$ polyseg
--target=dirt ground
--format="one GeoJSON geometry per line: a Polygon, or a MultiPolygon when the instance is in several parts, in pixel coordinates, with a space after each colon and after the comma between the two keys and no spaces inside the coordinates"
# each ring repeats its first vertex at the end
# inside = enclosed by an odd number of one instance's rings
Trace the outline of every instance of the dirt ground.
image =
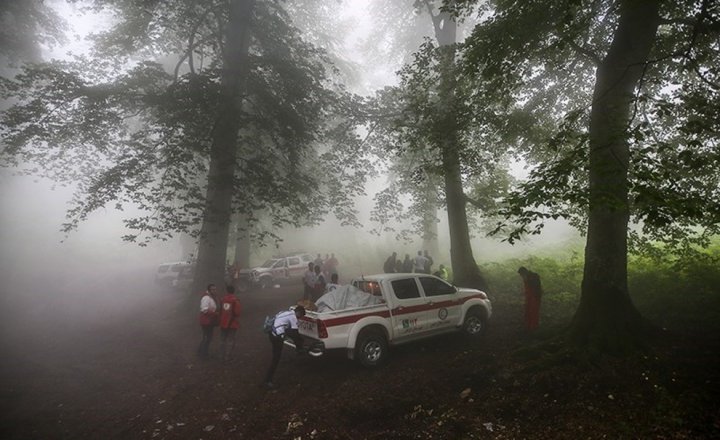
{"type": "MultiPolygon", "coordinates": [[[[336,352],[321,358],[300,357],[286,349],[276,376],[276,390],[268,391],[259,386],[270,359],[270,345],[260,329],[263,317],[291,305],[300,295],[299,285],[241,295],[243,318],[234,359],[223,363],[216,357],[204,362],[195,357],[200,335],[194,308],[200,297],[193,297],[190,309],[184,295],[155,288],[148,273],[126,274],[110,286],[85,286],[87,293],[69,305],[59,299],[23,311],[3,304],[0,379],[0,439],[221,439],[521,439],[636,438],[675,439],[720,438],[720,336],[715,334],[683,334],[674,330],[663,331],[654,343],[654,351],[627,360],[607,359],[587,364],[563,355],[554,344],[539,344],[538,337],[523,334],[520,308],[496,304],[490,330],[482,341],[471,341],[457,334],[394,348],[388,364],[376,370],[363,369],[336,352]]],[[[210,349],[218,350],[218,337],[210,349]]]]}

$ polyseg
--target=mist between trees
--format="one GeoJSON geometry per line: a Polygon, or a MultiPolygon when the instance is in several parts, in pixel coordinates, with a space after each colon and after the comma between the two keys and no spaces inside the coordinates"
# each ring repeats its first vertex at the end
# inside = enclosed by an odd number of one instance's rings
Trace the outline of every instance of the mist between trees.
{"type": "MultiPolygon", "coordinates": [[[[418,248],[447,258],[457,284],[485,289],[492,288],[476,260],[489,261],[487,252],[470,239],[474,235],[515,243],[557,219],[568,223],[583,235],[585,242],[580,297],[568,336],[577,346],[621,353],[641,343],[643,318],[630,297],[627,255],[682,259],[701,256],[716,235],[720,213],[717,135],[719,7],[715,1],[605,1],[581,2],[538,0],[523,2],[434,1],[370,2],[361,21],[354,3],[295,0],[159,1],[146,5],[110,0],[55,2],[4,2],[0,12],[8,26],[3,32],[2,120],[2,166],[71,186],[75,190],[61,231],[71,234],[100,209],[125,210],[123,240],[143,246],[188,235],[197,246],[196,290],[211,279],[220,284],[228,259],[244,266],[266,246],[283,246],[296,229],[312,230],[332,218],[368,244],[362,233],[391,242],[385,249],[418,248]],[[88,38],[92,49],[59,59],[43,60],[43,48],[66,43],[68,26],[57,14],[70,5],[110,18],[88,38]],[[509,163],[526,162],[531,170],[526,180],[514,179],[509,163]],[[397,72],[379,83],[376,72],[397,72]],[[372,208],[361,208],[356,201],[371,199],[372,208]]],[[[325,252],[327,247],[313,242],[309,252],[325,252]]],[[[366,253],[378,258],[380,246],[366,253]]]]}

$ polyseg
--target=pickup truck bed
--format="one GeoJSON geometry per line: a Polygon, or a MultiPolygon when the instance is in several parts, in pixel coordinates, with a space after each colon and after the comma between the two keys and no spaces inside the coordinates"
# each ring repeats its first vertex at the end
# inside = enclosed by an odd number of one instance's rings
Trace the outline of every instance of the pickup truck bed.
{"type": "MultiPolygon", "coordinates": [[[[485,293],[478,290],[458,288],[434,276],[423,274],[383,274],[361,277],[345,288],[361,295],[370,295],[379,303],[328,311],[308,312],[299,321],[299,331],[306,341],[311,354],[320,355],[327,350],[345,349],[349,358],[357,360],[367,366],[375,366],[385,361],[390,346],[421,339],[443,333],[462,330],[472,336],[479,336],[483,334],[492,312],[491,304],[485,293]]],[[[319,298],[318,303],[323,303],[323,298],[319,298]]]]}

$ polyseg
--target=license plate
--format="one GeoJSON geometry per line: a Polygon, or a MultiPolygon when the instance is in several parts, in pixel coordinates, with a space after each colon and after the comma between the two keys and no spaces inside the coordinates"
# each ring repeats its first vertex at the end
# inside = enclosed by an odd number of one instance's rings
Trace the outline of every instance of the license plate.
{"type": "Polygon", "coordinates": [[[298,323],[298,327],[301,333],[315,336],[316,332],[316,322],[314,321],[304,320],[300,320],[298,323]]]}

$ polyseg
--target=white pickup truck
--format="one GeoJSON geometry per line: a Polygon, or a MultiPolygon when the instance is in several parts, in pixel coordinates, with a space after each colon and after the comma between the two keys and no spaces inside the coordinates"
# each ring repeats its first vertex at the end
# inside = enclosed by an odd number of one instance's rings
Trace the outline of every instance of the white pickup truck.
{"type": "Polygon", "coordinates": [[[327,350],[346,349],[348,357],[370,367],[380,365],[387,358],[389,346],[420,339],[447,332],[462,330],[470,336],[478,336],[483,334],[492,312],[491,303],[485,293],[476,289],[458,288],[435,276],[423,274],[399,273],[364,276],[354,280],[351,285],[375,297],[361,302],[369,305],[334,310],[313,312],[309,311],[298,321],[299,330],[311,355],[319,356],[327,350]]]}

